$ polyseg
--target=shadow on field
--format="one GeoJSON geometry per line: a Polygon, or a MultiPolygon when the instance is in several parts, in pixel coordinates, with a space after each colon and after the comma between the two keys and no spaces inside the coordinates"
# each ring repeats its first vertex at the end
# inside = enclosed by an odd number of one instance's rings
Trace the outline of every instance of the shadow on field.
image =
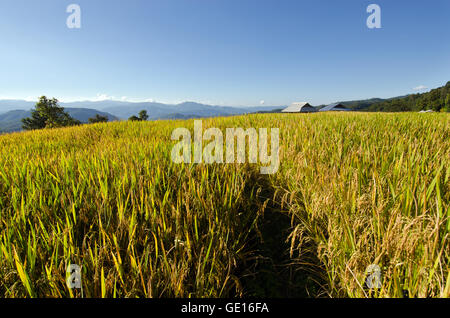
{"type": "Polygon", "coordinates": [[[273,201],[275,190],[265,175],[253,175],[251,182],[255,182],[262,188],[258,198],[260,206],[266,204],[264,212],[260,217],[251,246],[253,257],[245,259],[237,271],[244,291],[244,297],[294,298],[317,297],[325,297],[324,288],[326,275],[315,253],[318,249],[311,243],[303,244],[301,257],[290,257],[290,243],[289,236],[293,230],[290,217],[287,211],[281,210],[279,204],[273,201]]]}

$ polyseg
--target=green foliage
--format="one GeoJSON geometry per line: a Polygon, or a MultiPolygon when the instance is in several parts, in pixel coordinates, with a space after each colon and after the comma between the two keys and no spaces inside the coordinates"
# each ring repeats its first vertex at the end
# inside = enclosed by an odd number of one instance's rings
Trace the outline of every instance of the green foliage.
{"type": "Polygon", "coordinates": [[[450,93],[448,93],[446,98],[445,105],[445,110],[446,112],[450,112],[450,93]]]}
{"type": "Polygon", "coordinates": [[[64,111],[64,108],[58,105],[58,100],[54,98],[49,100],[46,96],[41,96],[35,106],[35,109],[31,111],[31,117],[22,119],[23,129],[28,130],[40,129],[47,128],[53,128],[77,125],[81,123],[80,122],[71,117],[69,114],[64,111]]]}
{"type": "Polygon", "coordinates": [[[141,110],[139,113],[139,119],[143,121],[146,121],[148,118],[147,111],[145,110],[141,110]]]}
{"type": "Polygon", "coordinates": [[[90,123],[99,123],[108,122],[108,118],[107,116],[103,116],[98,114],[96,114],[96,116],[92,118],[89,118],[88,121],[90,123]]]}
{"type": "Polygon", "coordinates": [[[127,120],[134,121],[140,121],[140,118],[134,115],[132,116],[127,120]]]}
{"type": "Polygon", "coordinates": [[[141,110],[138,115],[140,116],[138,117],[134,115],[129,118],[130,121],[145,121],[147,120],[149,116],[147,115],[147,111],[145,110],[141,110]]]}
{"type": "Polygon", "coordinates": [[[450,109],[449,103],[450,87],[450,80],[445,86],[431,90],[430,92],[419,94],[414,94],[399,98],[390,99],[375,103],[368,107],[367,110],[372,111],[385,111],[394,112],[413,111],[428,110],[430,109],[437,112],[441,111],[442,109],[446,110],[450,109]]]}

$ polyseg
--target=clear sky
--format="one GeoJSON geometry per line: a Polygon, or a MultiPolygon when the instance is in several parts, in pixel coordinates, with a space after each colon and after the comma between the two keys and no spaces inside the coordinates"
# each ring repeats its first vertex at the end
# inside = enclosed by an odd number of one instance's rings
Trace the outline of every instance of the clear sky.
{"type": "Polygon", "coordinates": [[[35,99],[41,95],[55,97],[63,101],[106,99],[110,98],[136,101],[149,100],[172,103],[190,100],[220,105],[273,105],[284,105],[296,101],[308,101],[316,105],[335,101],[379,97],[390,97],[412,93],[443,85],[450,80],[450,0],[444,0],[308,0],[67,0],[0,0],[0,98],[35,99]],[[67,16],[66,9],[72,2],[81,6],[81,29],[69,29],[66,25],[67,16]],[[381,7],[381,29],[369,29],[366,24],[367,16],[366,8],[373,2],[381,7]]]}

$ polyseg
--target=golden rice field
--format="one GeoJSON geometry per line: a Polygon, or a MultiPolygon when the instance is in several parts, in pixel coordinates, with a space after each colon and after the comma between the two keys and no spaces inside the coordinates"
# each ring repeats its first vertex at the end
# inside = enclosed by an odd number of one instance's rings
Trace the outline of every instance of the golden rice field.
{"type": "Polygon", "coordinates": [[[280,168],[276,174],[261,175],[257,164],[176,164],[171,161],[172,130],[178,127],[193,129],[193,121],[119,122],[0,135],[0,297],[386,297],[450,297],[449,257],[450,201],[450,114],[322,113],[317,114],[260,114],[203,120],[203,127],[280,128],[280,168]],[[82,289],[69,289],[66,284],[68,264],[79,264],[82,269],[82,289]],[[366,270],[373,263],[381,268],[381,287],[372,290],[365,285],[366,270]]]}

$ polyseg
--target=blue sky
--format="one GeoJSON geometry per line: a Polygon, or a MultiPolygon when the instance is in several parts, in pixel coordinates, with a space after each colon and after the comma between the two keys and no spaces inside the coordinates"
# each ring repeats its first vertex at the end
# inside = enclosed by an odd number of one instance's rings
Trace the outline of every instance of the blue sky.
{"type": "Polygon", "coordinates": [[[416,92],[415,88],[423,86],[433,88],[445,84],[450,78],[450,0],[421,1],[391,0],[309,0],[127,0],[1,0],[0,5],[0,98],[35,99],[41,95],[55,97],[63,101],[113,99],[136,101],[150,100],[171,103],[189,100],[220,105],[259,105],[263,100],[265,105],[284,105],[296,101],[308,101],[316,105],[335,101],[379,97],[392,97],[416,92]],[[366,26],[367,6],[376,2],[381,8],[381,29],[370,29],[366,26]],[[81,6],[81,29],[68,29],[66,7],[73,3],[81,6]]]}

